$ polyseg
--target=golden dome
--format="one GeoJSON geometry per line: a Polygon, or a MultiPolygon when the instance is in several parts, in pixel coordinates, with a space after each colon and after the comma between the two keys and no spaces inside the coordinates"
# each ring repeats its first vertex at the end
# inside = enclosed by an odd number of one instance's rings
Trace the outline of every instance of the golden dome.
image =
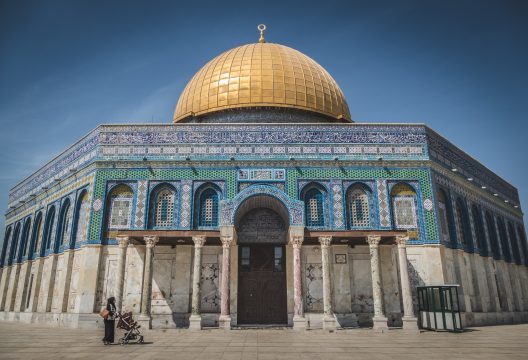
{"type": "Polygon", "coordinates": [[[326,70],[312,59],[296,50],[279,44],[261,42],[237,47],[221,54],[210,61],[198,71],[186,86],[178,101],[174,115],[173,121],[178,122],[192,115],[197,116],[222,110],[255,107],[275,107],[301,109],[326,115],[338,119],[351,120],[347,103],[341,90],[335,81],[326,70]]]}

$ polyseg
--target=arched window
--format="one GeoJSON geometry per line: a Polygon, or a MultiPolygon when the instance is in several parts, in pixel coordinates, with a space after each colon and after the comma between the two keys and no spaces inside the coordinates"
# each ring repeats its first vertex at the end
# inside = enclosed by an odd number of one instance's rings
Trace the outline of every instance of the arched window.
{"type": "Polygon", "coordinates": [[[37,253],[37,257],[41,252],[41,242],[42,236],[41,238],[42,216],[42,212],[39,212],[36,217],[36,219],[34,223],[32,234],[32,247],[30,250],[30,254],[37,253]]]}
{"type": "Polygon", "coordinates": [[[478,249],[479,247],[480,252],[483,256],[487,256],[488,251],[483,222],[480,210],[474,203],[472,206],[472,213],[475,231],[475,239],[478,249]]]}
{"type": "Polygon", "coordinates": [[[44,232],[44,246],[45,250],[47,250],[51,249],[52,243],[52,237],[53,229],[55,222],[55,207],[53,206],[48,209],[46,216],[46,218],[44,232]]]}
{"type": "Polygon", "coordinates": [[[150,228],[165,228],[174,226],[174,216],[175,192],[172,187],[166,185],[162,185],[155,189],[151,195],[150,218],[150,228]]]}
{"type": "Polygon", "coordinates": [[[215,188],[208,186],[197,192],[198,196],[198,201],[195,203],[199,206],[196,213],[197,217],[195,221],[195,226],[200,227],[214,227],[218,226],[219,198],[220,198],[219,193],[215,188]]]}
{"type": "Polygon", "coordinates": [[[500,253],[495,224],[494,218],[489,211],[486,211],[486,222],[488,233],[488,235],[490,239],[490,245],[492,253],[494,259],[499,260],[500,258],[500,253]]]}
{"type": "Polygon", "coordinates": [[[57,239],[57,247],[66,245],[70,242],[71,226],[71,215],[72,213],[69,199],[66,199],[62,207],[61,211],[61,215],[59,219],[59,225],[57,239]]]}
{"type": "Polygon", "coordinates": [[[9,263],[7,264],[11,265],[15,259],[16,257],[16,253],[18,249],[18,245],[20,236],[20,231],[21,225],[22,224],[18,223],[15,228],[15,230],[11,246],[9,258],[9,263]]]}
{"type": "Polygon", "coordinates": [[[9,243],[11,240],[12,227],[10,226],[9,226],[6,231],[3,243],[1,255],[0,260],[0,266],[4,266],[6,258],[7,251],[9,243]]]}
{"type": "Polygon", "coordinates": [[[471,235],[471,230],[470,226],[469,219],[466,207],[462,199],[459,197],[456,201],[455,210],[457,225],[459,232],[459,237],[460,241],[459,242],[465,249],[469,250],[473,250],[473,245],[471,235]]]}
{"type": "Polygon", "coordinates": [[[28,218],[25,222],[22,234],[21,251],[20,257],[26,257],[28,256],[28,252],[30,245],[29,243],[30,239],[31,218],[28,218]]]}
{"type": "Polygon", "coordinates": [[[363,227],[371,227],[370,219],[369,198],[369,194],[363,185],[354,185],[348,189],[346,198],[347,208],[347,218],[349,222],[349,226],[352,228],[363,227]]]}
{"type": "Polygon", "coordinates": [[[122,184],[115,187],[111,192],[109,196],[108,209],[109,209],[108,226],[109,229],[126,229],[131,227],[131,221],[133,198],[133,191],[129,186],[122,184]]]}
{"type": "Polygon", "coordinates": [[[521,263],[520,249],[519,248],[516,234],[512,223],[508,221],[508,230],[511,243],[512,253],[513,251],[513,257],[517,265],[520,265],[521,263]]]}
{"type": "Polygon", "coordinates": [[[511,260],[511,255],[507,237],[506,228],[504,224],[504,221],[499,217],[498,216],[497,221],[499,234],[500,238],[500,242],[502,250],[503,257],[505,261],[510,262],[511,260]]]}
{"type": "Polygon", "coordinates": [[[315,186],[311,186],[304,190],[303,189],[302,199],[305,205],[305,220],[306,226],[311,227],[325,227],[325,195],[321,189],[315,186]]]}
{"type": "Polygon", "coordinates": [[[78,200],[76,221],[74,233],[74,237],[72,241],[72,247],[74,247],[77,242],[84,240],[88,224],[89,216],[89,209],[90,209],[88,192],[85,190],[81,195],[78,200]]]}
{"type": "Polygon", "coordinates": [[[412,187],[403,183],[393,186],[391,193],[393,211],[394,225],[396,229],[417,229],[416,200],[416,193],[412,187]]]}
{"type": "Polygon", "coordinates": [[[517,228],[519,236],[519,239],[522,251],[524,255],[525,263],[525,265],[528,265],[528,247],[526,241],[525,232],[522,226],[518,224],[517,228]]]}
{"type": "Polygon", "coordinates": [[[438,213],[441,237],[443,241],[447,242],[451,242],[450,231],[450,226],[451,222],[449,221],[448,208],[448,198],[444,190],[440,189],[437,192],[437,197],[438,213]]]}

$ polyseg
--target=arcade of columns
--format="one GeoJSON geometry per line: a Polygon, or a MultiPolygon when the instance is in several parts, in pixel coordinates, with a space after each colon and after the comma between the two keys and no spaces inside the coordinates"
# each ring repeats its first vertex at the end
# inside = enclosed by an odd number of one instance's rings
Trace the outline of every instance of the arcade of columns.
{"type": "MultiPolygon", "coordinates": [[[[368,235],[367,240],[370,251],[370,257],[374,311],[373,324],[374,329],[381,332],[388,329],[383,302],[383,290],[382,286],[379,247],[381,236],[377,235],[368,235]]],[[[403,329],[410,330],[417,330],[417,320],[414,315],[411,289],[408,269],[406,244],[408,239],[407,235],[396,235],[403,310],[403,329]]],[[[301,247],[304,240],[303,236],[290,235],[290,243],[293,248],[293,284],[294,312],[293,319],[294,329],[301,329],[305,327],[302,290],[301,247]]],[[[330,330],[337,328],[333,310],[331,294],[331,278],[329,258],[329,247],[331,246],[332,236],[322,236],[318,238],[321,247],[323,294],[323,328],[330,330]]],[[[221,328],[231,329],[230,304],[230,253],[231,247],[234,243],[232,236],[221,236],[222,248],[222,270],[220,287],[221,307],[219,322],[221,328]]],[[[195,247],[193,265],[191,313],[189,329],[201,330],[200,288],[202,249],[205,244],[206,236],[192,236],[195,247]]],[[[146,248],[144,261],[143,282],[139,321],[150,327],[150,303],[152,284],[153,250],[159,239],[155,236],[144,236],[146,248]]],[[[117,236],[119,248],[117,263],[117,270],[115,296],[118,310],[122,307],[127,248],[129,243],[129,236],[117,236]]]]}

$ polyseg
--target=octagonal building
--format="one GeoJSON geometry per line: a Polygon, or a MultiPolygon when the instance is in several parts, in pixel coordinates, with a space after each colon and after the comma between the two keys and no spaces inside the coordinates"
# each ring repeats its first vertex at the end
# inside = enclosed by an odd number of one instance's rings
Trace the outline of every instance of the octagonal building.
{"type": "Polygon", "coordinates": [[[417,329],[417,286],[457,284],[463,325],[477,325],[524,322],[528,321],[528,248],[517,189],[424,124],[353,123],[345,97],[334,78],[320,65],[295,49],[261,40],[226,51],[203,66],[187,84],[177,103],[172,124],[100,125],[10,191],[0,263],[0,319],[75,327],[99,326],[103,321],[98,314],[109,296],[116,296],[118,308],[132,312],[144,326],[155,328],[183,328],[263,326],[287,326],[296,329],[331,329],[362,326],[383,330],[390,326],[417,329]]]}

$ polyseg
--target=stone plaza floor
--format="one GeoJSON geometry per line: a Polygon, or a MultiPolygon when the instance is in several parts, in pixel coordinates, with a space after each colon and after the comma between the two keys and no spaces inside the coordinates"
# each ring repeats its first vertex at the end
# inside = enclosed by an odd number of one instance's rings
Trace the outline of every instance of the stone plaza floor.
{"type": "Polygon", "coordinates": [[[425,360],[440,359],[528,359],[528,325],[510,325],[472,328],[462,334],[424,332],[412,335],[395,329],[381,335],[368,329],[341,330],[331,333],[316,330],[297,332],[290,329],[240,330],[225,331],[216,329],[194,332],[186,330],[158,330],[144,331],[146,344],[140,345],[118,345],[104,346],[101,341],[103,330],[52,328],[40,325],[0,322],[0,359],[209,359],[330,359],[334,360],[345,359],[421,359],[425,360]]]}

